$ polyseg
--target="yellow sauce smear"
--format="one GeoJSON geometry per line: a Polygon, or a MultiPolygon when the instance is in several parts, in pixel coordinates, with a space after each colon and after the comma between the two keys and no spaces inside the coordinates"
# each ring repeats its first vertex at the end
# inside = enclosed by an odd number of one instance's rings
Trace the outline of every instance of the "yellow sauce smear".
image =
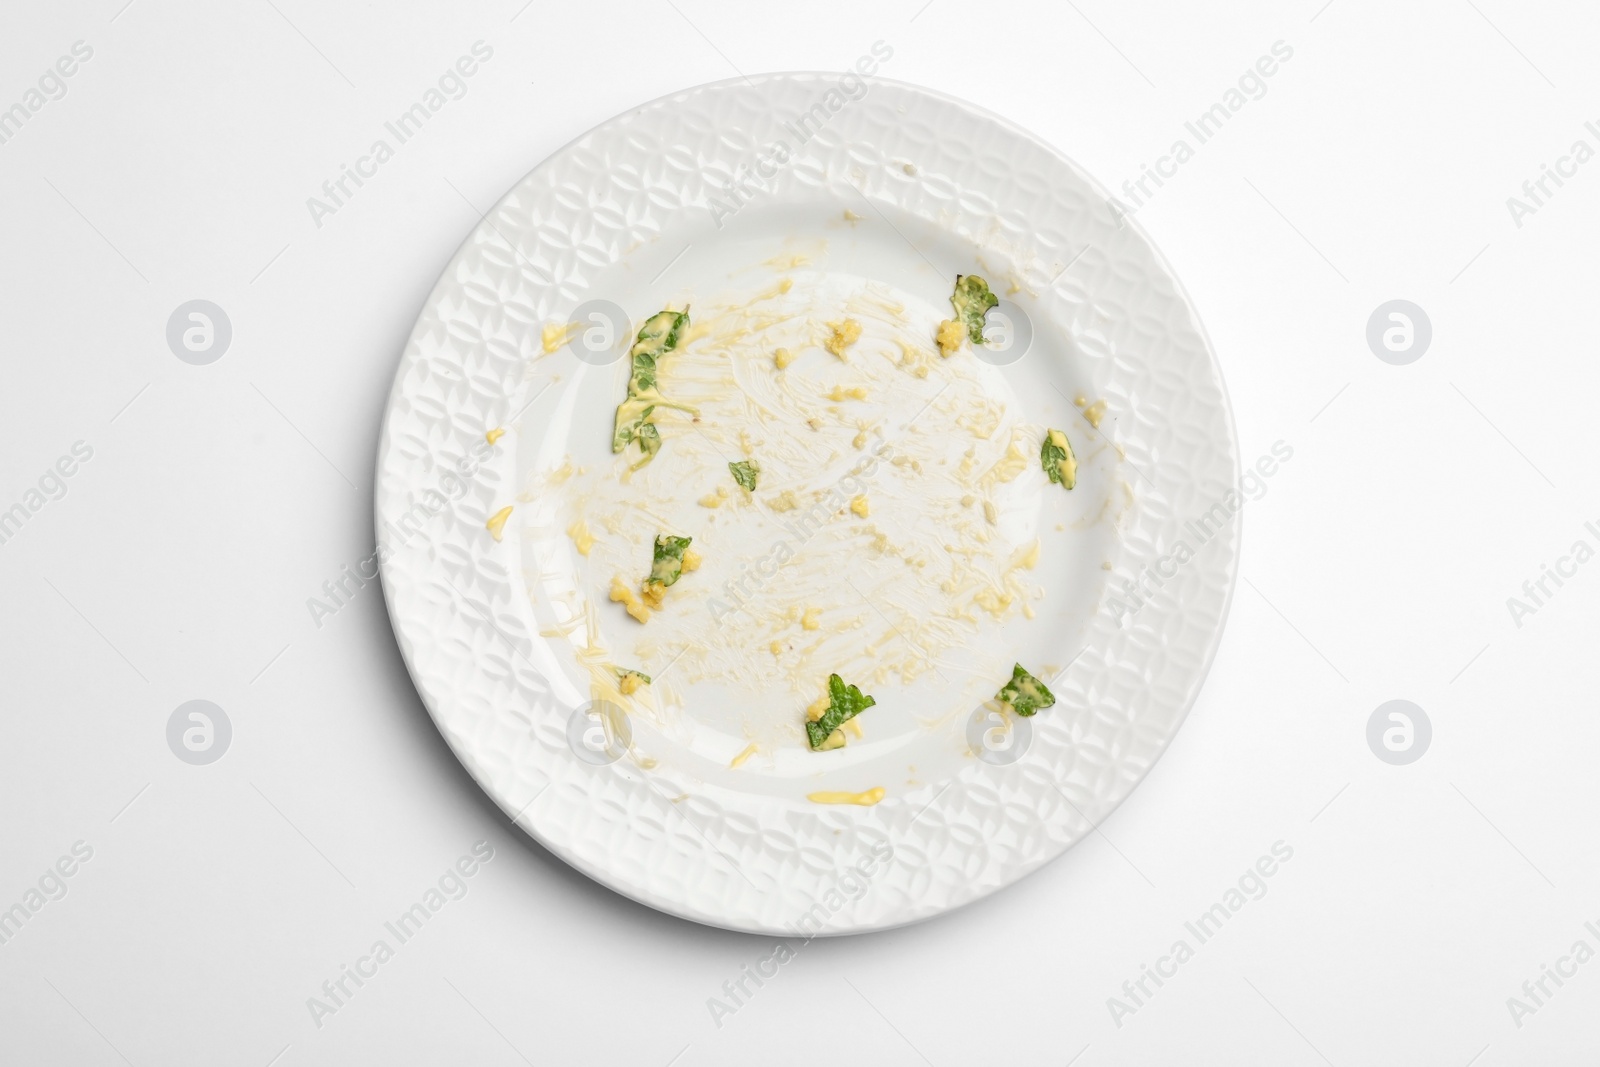
{"type": "Polygon", "coordinates": [[[872,806],[884,799],[886,792],[883,787],[876,787],[860,793],[854,793],[838,791],[821,791],[808,794],[807,799],[813,803],[824,804],[851,804],[861,806],[872,806]]]}
{"type": "Polygon", "coordinates": [[[588,528],[585,521],[580,518],[567,528],[567,533],[573,542],[578,553],[583,556],[588,556],[597,540],[588,528]]]}
{"type": "Polygon", "coordinates": [[[504,527],[513,511],[513,506],[507,506],[496,513],[487,520],[485,527],[497,543],[502,540],[504,527]]]}
{"type": "Polygon", "coordinates": [[[541,341],[543,352],[549,355],[570,341],[579,329],[581,324],[577,323],[548,323],[541,330],[541,341]]]}
{"type": "Polygon", "coordinates": [[[758,745],[753,741],[743,750],[731,759],[729,766],[731,768],[737,768],[744,764],[748,759],[759,751],[758,745]]]}
{"type": "Polygon", "coordinates": [[[495,428],[486,432],[485,437],[488,443],[491,445],[495,444],[506,432],[504,428],[495,428]]]}

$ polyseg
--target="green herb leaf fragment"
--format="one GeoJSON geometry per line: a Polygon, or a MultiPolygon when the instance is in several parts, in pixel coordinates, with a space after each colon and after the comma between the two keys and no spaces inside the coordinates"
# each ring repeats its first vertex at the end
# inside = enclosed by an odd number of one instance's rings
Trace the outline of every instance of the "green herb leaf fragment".
{"type": "Polygon", "coordinates": [[[1052,707],[1057,700],[1047,687],[1019,664],[1015,664],[1012,679],[997,692],[995,700],[1023,717],[1032,717],[1039,709],[1052,707]]]}
{"type": "Polygon", "coordinates": [[[640,463],[647,462],[659,452],[662,443],[658,427],[652,422],[645,421],[639,425],[635,438],[645,459],[640,463]]]}
{"type": "Polygon", "coordinates": [[[761,468],[755,461],[742,461],[730,462],[728,466],[736,483],[746,490],[753,492],[756,488],[761,468]]]}
{"type": "Polygon", "coordinates": [[[1048,429],[1041,448],[1041,464],[1051,483],[1061,484],[1070,491],[1075,485],[1077,464],[1072,448],[1064,432],[1054,429],[1048,429]]]}
{"type": "Polygon", "coordinates": [[[875,703],[875,698],[864,694],[855,684],[847,686],[838,674],[830,674],[828,681],[830,706],[820,719],[806,723],[806,729],[811,747],[815,750],[822,748],[830,735],[844,723],[875,703]]]}
{"type": "Polygon", "coordinates": [[[681,312],[663,311],[653,316],[643,324],[629,353],[631,365],[626,399],[617,409],[614,428],[613,453],[622,452],[630,442],[638,441],[642,455],[638,467],[648,463],[661,449],[661,437],[653,419],[658,406],[698,414],[693,407],[667,401],[658,391],[658,361],[676,348],[689,323],[688,308],[681,312]]]}
{"type": "Polygon", "coordinates": [[[648,584],[669,587],[681,577],[684,553],[691,542],[691,538],[662,534],[657,536],[654,548],[652,572],[648,584]]]}
{"type": "Polygon", "coordinates": [[[983,345],[985,319],[988,309],[998,306],[999,300],[991,291],[985,279],[975,275],[958,275],[952,295],[950,299],[958,320],[965,326],[972,345],[983,345]]]}

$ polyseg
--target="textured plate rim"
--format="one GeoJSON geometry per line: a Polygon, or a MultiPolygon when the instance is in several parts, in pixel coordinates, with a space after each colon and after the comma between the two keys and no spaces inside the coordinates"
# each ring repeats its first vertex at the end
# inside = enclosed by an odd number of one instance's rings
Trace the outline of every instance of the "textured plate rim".
{"type": "MultiPolygon", "coordinates": [[[[706,93],[792,81],[838,81],[840,72],[790,70],[723,79],[673,91],[620,112],[566,142],[519,178],[467,234],[451,255],[427,295],[407,339],[385,407],[379,437],[374,490],[374,525],[378,544],[384,544],[384,516],[405,508],[384,478],[385,459],[392,449],[391,432],[412,343],[454,272],[508,201],[586,141],[653,111],[706,93]]],[[[453,735],[443,697],[421,677],[408,635],[405,611],[396,602],[399,593],[393,565],[386,558],[380,559],[384,600],[409,676],[437,729],[473,780],[517,826],[556,856],[614,892],[659,911],[713,927],[762,934],[795,934],[795,928],[725,919],[628,884],[603,865],[592,863],[549,837],[527,813],[539,795],[518,809],[494,786],[486,771],[453,735]]],[[[1193,708],[1217,656],[1236,592],[1242,540],[1242,509],[1234,509],[1226,527],[1225,555],[1211,565],[1222,573],[1221,601],[1182,699],[1171,708],[1169,728],[1153,748],[1139,776],[1105,803],[1082,830],[1003,880],[928,911],[815,932],[812,936],[835,936],[892,929],[956,910],[1010,885],[1057,858],[1108,818],[1133,792],[1165,754],[1193,708]]],[[[1192,298],[1163,253],[1134,218],[1126,214],[1121,219],[1172,288],[1172,297],[1182,306],[1204,352],[1218,393],[1216,409],[1231,467],[1230,481],[1238,484],[1241,458],[1232,406],[1221,364],[1192,298]]],[[[910,82],[874,75],[869,84],[889,87],[951,107],[1033,146],[1068,171],[1106,205],[1116,202],[1094,177],[1046,140],[1014,122],[966,100],[910,82]]]]}

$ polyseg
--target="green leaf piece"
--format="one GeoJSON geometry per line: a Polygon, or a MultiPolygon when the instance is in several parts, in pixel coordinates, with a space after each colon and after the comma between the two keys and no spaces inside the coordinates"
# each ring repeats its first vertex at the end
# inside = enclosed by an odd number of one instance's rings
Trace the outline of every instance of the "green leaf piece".
{"type": "Polygon", "coordinates": [[[691,543],[691,538],[662,534],[657,536],[654,548],[652,569],[648,584],[658,584],[663,587],[670,587],[681,577],[684,552],[691,543]]]}
{"type": "Polygon", "coordinates": [[[997,306],[999,302],[984,278],[976,275],[958,275],[952,295],[950,299],[956,313],[956,317],[966,328],[972,345],[984,344],[984,329],[986,313],[989,309],[997,306]]]}
{"type": "Polygon", "coordinates": [[[658,406],[698,414],[693,407],[667,401],[658,391],[658,361],[676,348],[689,323],[689,310],[681,312],[665,310],[653,316],[643,324],[629,353],[631,364],[626,400],[617,408],[614,428],[613,453],[622,452],[630,442],[638,441],[642,455],[637,467],[648,463],[661,449],[661,437],[653,419],[658,406]]]}
{"type": "Polygon", "coordinates": [[[752,492],[756,489],[757,481],[761,468],[757,462],[749,460],[730,462],[728,466],[736,483],[745,489],[752,492]]]}
{"type": "Polygon", "coordinates": [[[1056,698],[1044,684],[1019,664],[1015,664],[1012,679],[997,692],[995,700],[1023,717],[1032,717],[1040,708],[1049,708],[1055,704],[1056,698]]]}
{"type": "Polygon", "coordinates": [[[1041,462],[1045,472],[1052,483],[1062,484],[1067,490],[1073,489],[1076,481],[1077,463],[1069,441],[1062,430],[1048,429],[1041,448],[1041,462]]]}
{"type": "Polygon", "coordinates": [[[855,685],[846,685],[838,674],[830,674],[828,684],[830,706],[820,719],[806,723],[806,729],[811,747],[816,750],[821,748],[831,734],[845,722],[876,703],[874,698],[865,694],[855,685]]]}

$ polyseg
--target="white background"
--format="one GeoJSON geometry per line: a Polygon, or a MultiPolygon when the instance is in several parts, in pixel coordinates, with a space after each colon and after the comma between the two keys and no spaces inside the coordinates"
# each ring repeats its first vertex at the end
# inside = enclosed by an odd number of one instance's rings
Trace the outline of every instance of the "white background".
{"type": "Polygon", "coordinates": [[[0,107],[10,106],[79,39],[94,55],[0,152],[4,365],[0,388],[0,511],[18,502],[77,440],[94,455],[0,552],[0,909],[13,905],[80,839],[94,854],[0,951],[0,1062],[77,1064],[618,1063],[1100,1064],[1569,1064],[1599,1055],[1600,962],[1590,962],[1518,1027],[1505,1002],[1600,921],[1595,636],[1600,562],[1587,565],[1519,628],[1505,603],[1600,519],[1593,444],[1600,161],[1587,164],[1518,228],[1505,202],[1600,119],[1600,11],[1498,0],[1191,4],[834,2],[774,5],[703,0],[336,4],[291,0],[67,0],[0,18],[0,107]],[[960,912],[892,933],[814,942],[719,1028],[705,1004],[773,941],[703,928],[637,906],[572,871],[512,828],[462,771],[425,714],[400,660],[376,582],[318,629],[305,601],[372,550],[371,487],[380,407],[419,304],[480,213],[552,150],[615,113],[676,89],[745,72],[845,68],[879,38],[895,49],[881,74],[961,95],[1034,130],[1114,190],[1157,157],[1279,39],[1294,57],[1137,215],[1189,289],[1223,361],[1247,463],[1282,439],[1295,453],[1246,512],[1242,578],[1218,661],[1169,754],[1101,831],[1025,882],[960,912]],[[480,38],[495,54],[454,101],[320,229],[305,203],[480,38]],[[496,857],[320,1029],[305,1005],[479,839],[496,857]],[[1106,1005],[1280,839],[1294,855],[1210,943],[1119,1027],[1106,1005]],[[1395,297],[1419,303],[1434,324],[1431,349],[1409,367],[1380,363],[1363,336],[1372,309],[1395,297]],[[210,367],[180,363],[164,340],[168,315],[195,297],[216,301],[233,322],[232,347],[210,367]],[[224,707],[235,735],[219,763],[189,767],[167,749],[167,717],[195,697],[224,707]],[[1420,762],[1390,767],[1367,749],[1367,717],[1393,697],[1423,706],[1435,736],[1420,762]]]}

